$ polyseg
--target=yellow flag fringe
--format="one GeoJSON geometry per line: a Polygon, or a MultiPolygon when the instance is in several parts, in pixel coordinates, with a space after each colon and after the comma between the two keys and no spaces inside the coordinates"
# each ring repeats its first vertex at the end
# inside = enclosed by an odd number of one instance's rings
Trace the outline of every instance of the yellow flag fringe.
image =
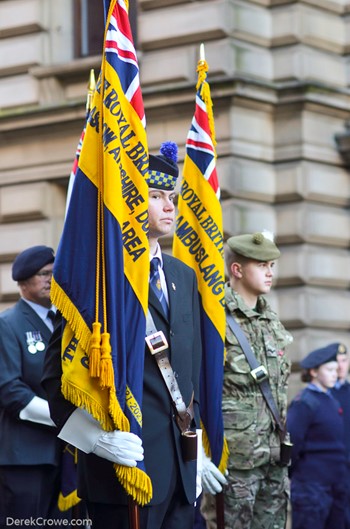
{"type": "Polygon", "coordinates": [[[80,345],[84,351],[88,351],[89,349],[91,337],[91,332],[81,315],[77,309],[64,291],[56,281],[54,277],[52,277],[51,286],[51,292],[50,292],[52,304],[58,307],[64,319],[68,321],[80,345]]]}
{"type": "Polygon", "coordinates": [[[152,483],[149,477],[146,473],[135,467],[134,468],[118,465],[114,465],[118,479],[126,491],[138,504],[142,506],[148,503],[152,497],[152,483]]]}
{"type": "Polygon", "coordinates": [[[78,504],[81,500],[77,494],[77,490],[75,490],[66,496],[63,496],[62,492],[59,493],[58,502],[58,508],[61,512],[69,510],[69,509],[78,504]]]}
{"type": "MultiPolygon", "coordinates": [[[[223,441],[223,445],[221,458],[219,463],[218,468],[223,474],[227,468],[229,457],[229,451],[227,441],[225,437],[224,437],[223,441]]],[[[210,445],[207,433],[204,426],[202,422],[201,421],[202,435],[202,441],[204,450],[206,454],[210,459],[211,457],[211,452],[210,445]]]]}

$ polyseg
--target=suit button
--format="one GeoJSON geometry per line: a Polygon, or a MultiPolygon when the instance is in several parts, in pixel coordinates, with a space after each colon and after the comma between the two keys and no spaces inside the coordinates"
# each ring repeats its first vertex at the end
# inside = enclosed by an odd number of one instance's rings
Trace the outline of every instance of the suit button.
{"type": "Polygon", "coordinates": [[[174,336],[174,333],[171,329],[170,332],[170,336],[174,336]]]}

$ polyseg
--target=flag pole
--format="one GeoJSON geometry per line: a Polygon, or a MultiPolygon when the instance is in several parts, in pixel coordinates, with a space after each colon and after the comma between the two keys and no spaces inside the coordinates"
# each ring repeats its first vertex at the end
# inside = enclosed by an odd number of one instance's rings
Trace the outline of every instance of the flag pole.
{"type": "Polygon", "coordinates": [[[216,515],[217,529],[225,529],[224,505],[224,494],[222,490],[221,492],[216,494],[215,496],[216,504],[216,515]]]}
{"type": "MultiPolygon", "coordinates": [[[[215,497],[216,511],[216,515],[217,529],[225,529],[224,503],[224,494],[222,490],[221,492],[216,494],[215,497]]],[[[205,62],[205,52],[204,43],[200,44],[199,56],[200,62],[203,63],[205,62]]]]}
{"type": "Polygon", "coordinates": [[[129,521],[129,525],[130,529],[140,529],[140,521],[139,510],[139,506],[134,499],[130,496],[128,496],[128,501],[129,521]]]}

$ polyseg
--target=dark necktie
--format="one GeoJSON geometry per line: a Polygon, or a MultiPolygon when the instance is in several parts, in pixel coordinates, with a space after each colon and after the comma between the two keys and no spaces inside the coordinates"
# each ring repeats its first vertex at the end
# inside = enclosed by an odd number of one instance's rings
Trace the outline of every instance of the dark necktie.
{"type": "Polygon", "coordinates": [[[155,257],[151,260],[150,267],[150,283],[152,288],[156,294],[161,304],[165,314],[168,318],[168,305],[163,292],[160,279],[159,269],[160,259],[155,257]]]}
{"type": "Polygon", "coordinates": [[[50,309],[47,314],[47,316],[53,323],[55,318],[55,313],[54,311],[50,309]]]}

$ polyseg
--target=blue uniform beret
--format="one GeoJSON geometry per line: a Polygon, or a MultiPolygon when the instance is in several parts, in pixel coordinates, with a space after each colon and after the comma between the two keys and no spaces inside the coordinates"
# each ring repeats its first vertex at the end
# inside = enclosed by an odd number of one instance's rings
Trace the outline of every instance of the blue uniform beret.
{"type": "Polygon", "coordinates": [[[342,353],[346,353],[347,350],[344,344],[338,343],[333,343],[322,348],[317,349],[311,352],[300,362],[300,366],[304,369],[311,369],[316,368],[325,363],[336,360],[338,354],[342,353]]]}
{"type": "Polygon", "coordinates": [[[41,268],[50,263],[53,263],[55,258],[53,249],[43,245],[39,245],[28,248],[16,256],[12,266],[12,278],[16,281],[23,281],[35,275],[41,268]]]}

